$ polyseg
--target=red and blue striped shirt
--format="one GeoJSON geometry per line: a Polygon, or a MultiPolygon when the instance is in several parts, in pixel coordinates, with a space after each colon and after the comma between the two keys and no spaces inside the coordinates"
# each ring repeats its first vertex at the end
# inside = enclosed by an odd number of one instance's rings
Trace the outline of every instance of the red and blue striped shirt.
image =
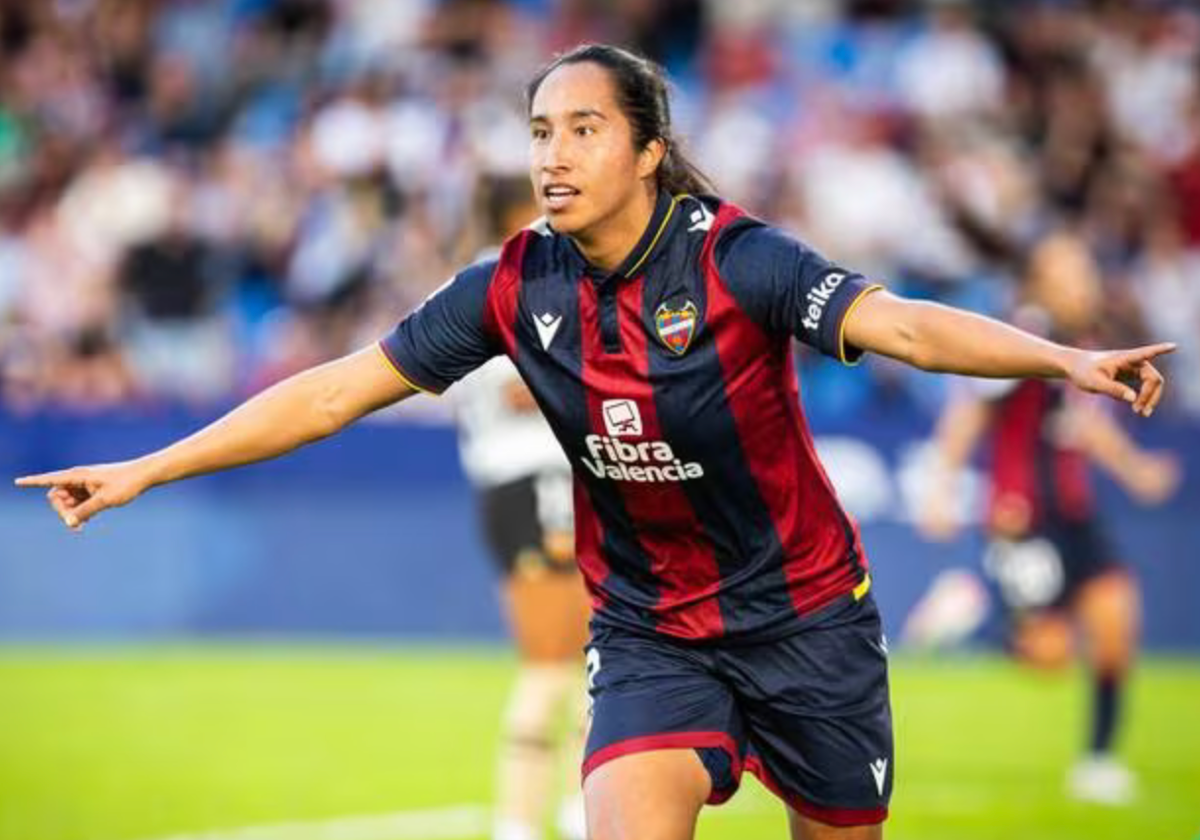
{"type": "Polygon", "coordinates": [[[843,342],[842,325],[857,301],[878,286],[830,263],[798,240],[716,199],[660,195],[647,232],[621,268],[604,273],[589,265],[569,239],[540,223],[507,240],[498,258],[469,266],[398,325],[380,346],[402,377],[420,390],[439,393],[497,353],[512,358],[565,450],[574,470],[578,558],[595,607],[596,621],[688,639],[760,639],[796,631],[819,609],[842,597],[861,597],[870,581],[857,528],[839,503],[816,454],[799,401],[791,344],[792,336],[847,363],[861,355],[843,342]]]}

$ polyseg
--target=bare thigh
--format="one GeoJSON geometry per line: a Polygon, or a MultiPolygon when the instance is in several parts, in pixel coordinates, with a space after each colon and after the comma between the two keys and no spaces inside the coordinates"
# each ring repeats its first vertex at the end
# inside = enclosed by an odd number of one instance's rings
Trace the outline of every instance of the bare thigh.
{"type": "Polygon", "coordinates": [[[516,572],[504,583],[504,595],[510,627],[521,659],[527,662],[548,663],[581,660],[588,633],[589,601],[579,573],[546,572],[538,575],[529,575],[516,572]]]}
{"type": "Polygon", "coordinates": [[[819,822],[788,808],[789,826],[792,840],[883,840],[883,824],[852,826],[834,826],[819,822]]]}
{"type": "Polygon", "coordinates": [[[606,762],[589,774],[584,784],[584,791],[589,840],[693,840],[698,813],[712,791],[710,776],[693,749],[666,749],[630,754],[606,762]]]}

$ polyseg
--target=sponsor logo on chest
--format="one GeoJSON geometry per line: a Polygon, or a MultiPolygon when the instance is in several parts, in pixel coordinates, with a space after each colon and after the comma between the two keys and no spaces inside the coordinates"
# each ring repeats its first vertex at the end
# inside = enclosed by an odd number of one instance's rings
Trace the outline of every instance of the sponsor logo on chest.
{"type": "Polygon", "coordinates": [[[601,410],[607,434],[614,437],[641,436],[643,432],[642,419],[636,401],[629,399],[613,399],[602,402],[601,410]]]}
{"type": "Polygon", "coordinates": [[[588,434],[584,441],[587,454],[580,459],[591,475],[598,479],[644,483],[678,482],[704,477],[704,471],[699,462],[684,462],[676,457],[669,443],[661,440],[632,442],[621,439],[642,436],[643,424],[637,402],[630,399],[613,399],[602,402],[601,411],[607,435],[588,434]]]}

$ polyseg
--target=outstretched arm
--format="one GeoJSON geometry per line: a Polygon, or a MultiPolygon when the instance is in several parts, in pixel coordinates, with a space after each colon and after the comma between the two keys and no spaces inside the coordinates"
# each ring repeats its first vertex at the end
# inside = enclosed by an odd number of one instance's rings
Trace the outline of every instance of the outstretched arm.
{"type": "Polygon", "coordinates": [[[1068,414],[1067,428],[1071,443],[1082,451],[1125,489],[1130,495],[1143,504],[1156,504],[1164,501],[1173,494],[1182,477],[1178,460],[1169,453],[1143,449],[1109,413],[1091,405],[1073,407],[1068,414]]]}
{"type": "Polygon", "coordinates": [[[76,530],[99,511],[126,504],[153,486],[275,457],[333,434],[367,413],[410,396],[415,391],[401,379],[377,347],[370,347],[295,375],[263,391],[223,417],[185,439],[137,459],[116,463],[81,467],[15,479],[18,486],[49,487],[49,501],[66,525],[76,530]]]}
{"type": "Polygon", "coordinates": [[[1136,413],[1149,417],[1162,396],[1163,378],[1150,361],[1175,349],[1174,344],[1159,344],[1127,350],[1091,352],[1046,341],[1010,325],[980,315],[934,303],[908,300],[880,291],[868,293],[848,315],[843,328],[847,344],[894,358],[924,370],[994,378],[1065,378],[1084,391],[1099,393],[1128,402],[1136,413]],[[1124,383],[1125,378],[1136,383],[1136,389],[1124,383]]]}

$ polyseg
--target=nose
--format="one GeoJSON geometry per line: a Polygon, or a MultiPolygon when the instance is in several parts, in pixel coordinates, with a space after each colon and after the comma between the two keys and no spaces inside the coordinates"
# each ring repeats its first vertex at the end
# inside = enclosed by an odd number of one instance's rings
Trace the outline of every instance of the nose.
{"type": "Polygon", "coordinates": [[[562,173],[568,171],[571,167],[570,149],[562,133],[556,133],[549,138],[543,146],[540,162],[540,167],[542,171],[550,173],[562,173]]]}

